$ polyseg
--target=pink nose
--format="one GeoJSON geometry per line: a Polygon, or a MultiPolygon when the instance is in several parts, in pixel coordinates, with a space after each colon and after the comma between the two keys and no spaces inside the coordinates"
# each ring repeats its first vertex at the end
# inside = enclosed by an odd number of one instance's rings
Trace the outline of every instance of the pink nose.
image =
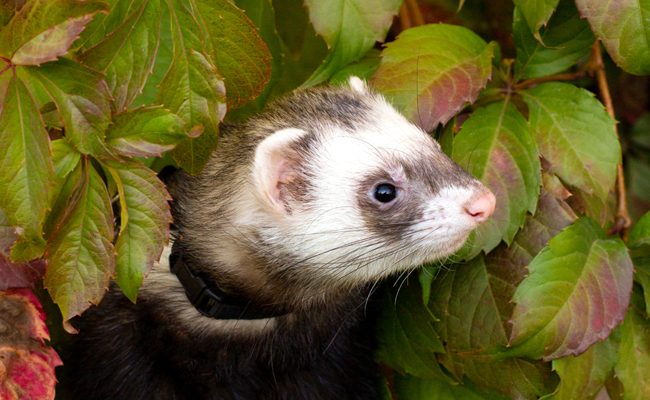
{"type": "Polygon", "coordinates": [[[465,208],[466,213],[470,216],[479,224],[483,222],[492,215],[495,209],[496,202],[496,198],[492,192],[488,192],[475,200],[472,204],[465,208]]]}

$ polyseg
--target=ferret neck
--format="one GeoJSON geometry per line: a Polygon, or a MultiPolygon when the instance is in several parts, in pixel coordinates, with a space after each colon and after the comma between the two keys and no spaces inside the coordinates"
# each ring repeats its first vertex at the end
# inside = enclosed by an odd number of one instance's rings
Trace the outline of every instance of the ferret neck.
{"type": "Polygon", "coordinates": [[[207,282],[197,274],[190,264],[186,262],[177,246],[173,246],[169,259],[170,270],[178,279],[185,290],[186,295],[193,306],[202,314],[208,317],[223,320],[250,320],[271,318],[286,315],[285,311],[258,307],[250,300],[228,294],[221,290],[215,282],[207,282]]]}

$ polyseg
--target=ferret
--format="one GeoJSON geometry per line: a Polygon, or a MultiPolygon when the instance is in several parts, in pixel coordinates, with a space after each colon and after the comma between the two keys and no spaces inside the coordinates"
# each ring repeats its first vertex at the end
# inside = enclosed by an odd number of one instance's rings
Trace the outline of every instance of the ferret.
{"type": "Polygon", "coordinates": [[[94,307],[73,322],[80,332],[67,362],[67,382],[73,399],[85,400],[320,399],[378,399],[381,373],[373,355],[375,345],[371,291],[376,283],[384,278],[451,255],[463,245],[471,231],[493,214],[495,198],[491,191],[445,155],[436,141],[406,119],[361,80],[353,76],[346,87],[322,87],[293,93],[242,125],[222,124],[219,145],[204,171],[195,177],[178,170],[168,180],[173,218],[172,241],[146,280],[134,305],[113,285],[98,308],[94,307]]]}

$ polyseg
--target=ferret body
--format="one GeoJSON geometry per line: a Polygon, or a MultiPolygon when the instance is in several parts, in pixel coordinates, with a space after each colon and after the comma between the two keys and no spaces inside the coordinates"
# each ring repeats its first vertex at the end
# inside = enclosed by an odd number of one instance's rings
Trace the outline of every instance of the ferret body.
{"type": "Polygon", "coordinates": [[[462,246],[470,232],[494,210],[494,195],[441,152],[439,145],[420,129],[411,124],[356,77],[351,79],[349,88],[320,88],[293,94],[243,125],[222,127],[219,146],[205,170],[197,178],[178,171],[168,184],[173,200],[174,240],[146,279],[136,304],[131,304],[119,290],[112,288],[99,307],[89,310],[74,323],[80,332],[69,360],[67,376],[74,399],[143,399],[377,399],[380,376],[374,357],[373,307],[366,307],[373,283],[388,276],[449,255],[462,246]],[[237,302],[233,310],[256,310],[260,317],[207,316],[195,309],[177,275],[170,272],[170,257],[173,266],[178,262],[216,291],[237,302]]]}

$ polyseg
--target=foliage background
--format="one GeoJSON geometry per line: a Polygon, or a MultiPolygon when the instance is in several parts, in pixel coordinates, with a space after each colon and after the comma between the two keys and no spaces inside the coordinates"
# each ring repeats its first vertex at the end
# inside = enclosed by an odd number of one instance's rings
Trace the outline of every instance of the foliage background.
{"type": "Polygon", "coordinates": [[[378,358],[385,366],[386,396],[402,399],[605,398],[650,399],[650,326],[647,311],[650,300],[650,215],[642,216],[650,207],[650,3],[622,0],[614,8],[605,0],[508,0],[459,2],[448,0],[304,0],[186,0],[2,0],[0,6],[0,271],[0,304],[27,317],[2,319],[18,335],[0,335],[4,371],[0,388],[1,398],[54,398],[54,369],[61,361],[51,347],[38,300],[25,287],[34,288],[46,310],[53,346],[59,350],[74,327],[67,321],[100,301],[112,278],[133,302],[141,283],[169,237],[169,195],[155,173],[170,164],[198,174],[217,145],[220,120],[239,122],[285,92],[328,82],[341,84],[352,74],[365,78],[406,116],[439,139],[446,153],[491,188],[498,198],[496,214],[476,232],[456,256],[389,283],[383,291],[378,358]],[[35,377],[27,387],[17,378],[27,370],[35,377]]]}

